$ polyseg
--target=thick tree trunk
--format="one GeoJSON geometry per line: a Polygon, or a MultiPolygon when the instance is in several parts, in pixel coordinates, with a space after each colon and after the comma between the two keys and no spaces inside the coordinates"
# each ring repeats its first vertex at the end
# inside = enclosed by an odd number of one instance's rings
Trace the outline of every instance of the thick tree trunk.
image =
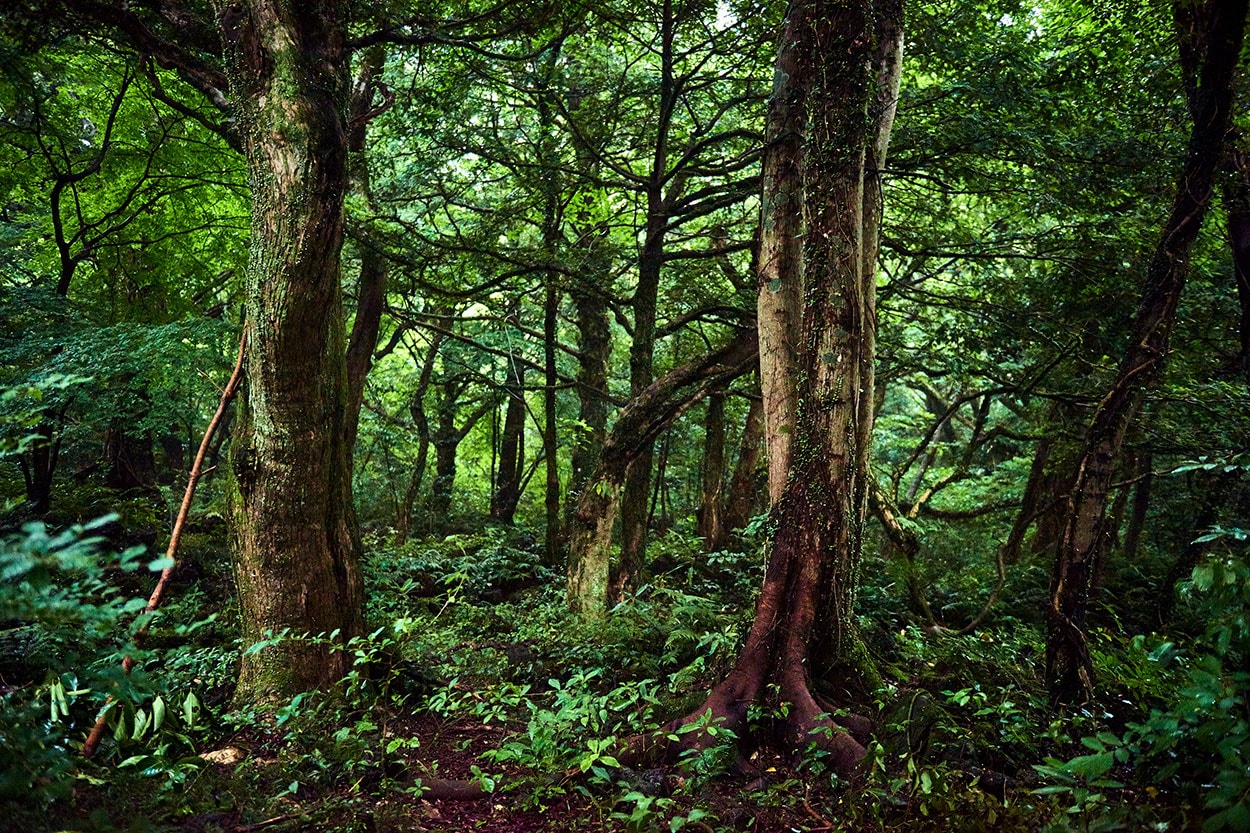
{"type": "Polygon", "coordinates": [[[767,117],[767,142],[762,164],[762,189],[759,244],[757,261],[758,295],[757,310],[760,345],[760,377],[763,400],[764,437],[767,445],[769,506],[779,501],[790,474],[791,452],[797,409],[798,324],[802,319],[803,287],[803,149],[807,101],[814,74],[801,42],[784,33],[779,47],[767,117]]]}
{"type": "Polygon", "coordinates": [[[1142,391],[1160,375],[1188,269],[1189,255],[1211,198],[1214,176],[1229,125],[1232,96],[1232,79],[1245,29],[1246,0],[1208,0],[1203,63],[1192,109],[1194,124],[1172,208],[1147,275],[1142,299],[1133,322],[1130,338],[1117,378],[1098,406],[1087,431],[1052,578],[1051,598],[1047,610],[1047,682],[1052,703],[1068,704],[1092,697],[1093,671],[1084,626],[1091,581],[1109,531],[1106,507],[1113,473],[1127,430],[1140,403],[1142,391]]]}
{"type": "MultiPolygon", "coordinates": [[[[785,705],[774,740],[792,749],[810,740],[826,748],[833,769],[848,774],[863,755],[862,739],[840,731],[813,693],[813,681],[835,682],[844,693],[875,677],[855,630],[853,612],[869,479],[868,458],[873,420],[875,340],[875,265],[865,259],[878,245],[864,235],[876,229],[864,220],[878,215],[879,189],[870,182],[882,160],[897,91],[901,45],[900,6],[894,2],[838,4],[797,0],[788,8],[778,60],[778,88],[797,90],[801,115],[784,130],[804,129],[802,198],[807,220],[803,241],[803,315],[798,337],[788,343],[799,345],[791,470],[773,512],[776,533],[753,626],[735,666],[700,708],[671,727],[709,713],[734,728],[745,718],[749,705],[766,700],[785,705]]],[[[760,319],[760,331],[790,324],[783,318],[760,319]]],[[[685,743],[701,744],[701,733],[690,732],[685,743]]],[[[766,401],[777,393],[765,387],[766,412],[777,403],[766,401]]],[[[777,125],[770,120],[770,143],[777,141],[777,125]]],[[[775,194],[765,193],[763,205],[775,204],[775,194]]]]}
{"type": "MultiPolygon", "coordinates": [[[[342,11],[337,2],[312,2],[295,8],[269,0],[253,0],[222,9],[223,34],[253,199],[251,251],[246,283],[247,382],[232,450],[232,535],[243,644],[249,646],[279,635],[334,635],[340,641],[362,633],[362,588],[347,439],[347,381],[340,276],[344,196],[348,190],[346,111],[349,61],[342,11]]],[[[241,705],[283,700],[302,690],[333,688],[348,670],[348,656],[325,642],[286,637],[243,655],[235,702],[241,705]]]]}
{"type": "Polygon", "coordinates": [[[567,602],[572,612],[588,617],[602,616],[609,599],[611,536],[621,489],[629,465],[638,458],[671,423],[719,385],[723,386],[754,367],[757,360],[757,344],[753,333],[743,333],[728,345],[708,356],[674,370],[654,382],[624,408],[606,438],[595,470],[583,488],[570,524],[567,602]]]}
{"type": "Polygon", "coordinates": [[[452,496],[456,475],[456,454],[459,443],[459,433],[454,423],[455,413],[454,401],[449,405],[445,394],[436,415],[436,427],[431,440],[435,457],[435,468],[429,503],[429,512],[431,517],[440,521],[446,519],[451,510],[452,496]]]}

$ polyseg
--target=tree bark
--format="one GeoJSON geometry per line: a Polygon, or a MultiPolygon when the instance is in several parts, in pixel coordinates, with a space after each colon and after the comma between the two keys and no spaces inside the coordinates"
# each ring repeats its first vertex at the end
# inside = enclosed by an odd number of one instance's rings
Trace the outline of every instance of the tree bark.
{"type": "Polygon", "coordinates": [[[715,552],[720,546],[724,537],[724,530],[722,513],[725,466],[724,454],[725,448],[724,391],[715,391],[707,399],[707,411],[705,421],[705,439],[702,470],[702,491],[699,521],[699,534],[704,540],[704,549],[709,552],[715,552]]]}
{"type": "MultiPolygon", "coordinates": [[[[366,378],[372,366],[386,301],[388,277],[386,259],[377,249],[362,243],[360,249],[360,273],[358,278],[355,316],[348,341],[346,361],[348,385],[346,424],[345,428],[349,460],[355,448],[366,378]]],[[[371,211],[375,209],[370,174],[365,154],[368,122],[373,111],[373,101],[380,88],[379,78],[383,69],[385,54],[379,46],[364,53],[352,93],[348,141],[348,172],[352,189],[360,196],[371,211]]]]}
{"type": "Polygon", "coordinates": [[[417,387],[409,404],[409,410],[417,434],[418,450],[397,522],[397,536],[400,543],[406,541],[410,531],[415,505],[424,479],[431,439],[429,422],[424,403],[425,396],[428,391],[439,350],[445,338],[442,333],[433,333],[419,374],[417,387]]]}
{"type": "Polygon", "coordinates": [[[545,485],[544,496],[545,518],[545,562],[553,566],[558,563],[559,546],[561,537],[561,502],[558,458],[557,411],[556,389],[559,381],[556,363],[556,347],[558,315],[562,295],[555,272],[550,272],[547,277],[544,319],[544,414],[543,436],[545,463],[545,485]]]}
{"type": "Polygon", "coordinates": [[[1227,143],[1225,163],[1227,168],[1222,196],[1227,215],[1228,233],[1234,268],[1235,281],[1240,313],[1238,332],[1238,352],[1234,366],[1250,383],[1250,156],[1231,135],[1227,143]]]}
{"type": "Polygon", "coordinates": [[[1138,456],[1139,481],[1134,486],[1131,507],[1122,547],[1124,559],[1131,564],[1137,560],[1141,537],[1150,507],[1152,488],[1154,478],[1151,472],[1153,461],[1151,453],[1147,451],[1138,456]]]}
{"type": "Polygon", "coordinates": [[[235,700],[239,705],[283,700],[300,691],[334,687],[348,670],[348,657],[325,641],[289,638],[268,641],[269,634],[326,635],[340,642],[363,632],[362,589],[347,437],[347,381],[340,276],[344,197],[348,189],[346,113],[349,57],[342,7],[332,0],[303,4],[296,9],[273,0],[252,0],[221,9],[222,34],[253,199],[251,249],[246,282],[246,326],[250,335],[244,396],[231,454],[233,559],[241,611],[241,635],[245,647],[266,641],[263,649],[244,652],[235,700]]]}
{"type": "Polygon", "coordinates": [[[1107,503],[1113,472],[1129,426],[1140,404],[1142,392],[1161,374],[1178,305],[1187,275],[1189,256],[1211,198],[1214,175],[1229,126],[1232,97],[1232,80],[1245,28],[1246,0],[1209,0],[1205,9],[1210,21],[1203,34],[1203,60],[1193,104],[1193,127],[1173,204],[1147,275],[1142,298],[1133,322],[1130,337],[1115,383],[1097,407],[1087,430],[1052,577],[1051,596],[1046,614],[1048,629],[1046,671],[1050,699],[1056,704],[1070,704],[1092,698],[1094,671],[1084,630],[1091,581],[1108,534],[1107,503]]]}
{"type": "Polygon", "coordinates": [[[121,491],[133,489],[153,490],[157,482],[156,461],[151,432],[136,432],[117,425],[105,430],[105,452],[108,463],[108,469],[105,475],[105,486],[121,491]]]}
{"type": "MultiPolygon", "coordinates": [[[[882,160],[898,86],[901,43],[901,6],[893,2],[832,3],[795,1],[788,8],[778,60],[778,87],[803,90],[801,117],[785,130],[805,127],[803,142],[803,309],[798,356],[791,470],[773,512],[775,535],[755,620],[734,668],[698,710],[670,725],[670,729],[710,713],[732,728],[741,723],[752,703],[785,704],[773,740],[791,749],[810,740],[825,748],[835,771],[851,773],[865,751],[861,742],[832,721],[812,691],[815,680],[833,683],[847,696],[854,687],[877,681],[854,627],[853,612],[869,482],[868,457],[873,420],[875,340],[875,265],[865,259],[876,251],[875,228],[864,220],[877,215],[880,190],[871,183],[882,160]]],[[[766,412],[776,406],[774,389],[765,388],[766,412]]],[[[760,320],[760,329],[787,325],[784,319],[760,320]]],[[[689,732],[685,744],[705,743],[702,732],[689,732]]],[[[847,729],[863,730],[863,722],[847,720],[847,729]]],[[[773,194],[765,193],[762,204],[776,203],[773,194]]],[[[770,121],[770,144],[778,139],[770,121]]]]}
{"type": "Polygon", "coordinates": [[[753,368],[757,360],[757,344],[753,332],[744,332],[726,346],[703,358],[671,371],[653,383],[623,409],[605,440],[596,468],[582,491],[570,524],[567,601],[570,611],[591,618],[603,615],[609,599],[611,534],[627,469],[671,423],[719,385],[724,385],[753,368]]]}
{"type": "Polygon", "coordinates": [[[814,74],[803,43],[788,34],[783,34],[776,60],[772,95],[768,105],[766,147],[762,163],[762,188],[759,243],[757,263],[758,293],[757,312],[760,343],[760,375],[768,466],[769,506],[780,500],[790,474],[791,451],[797,408],[798,325],[802,318],[804,205],[803,198],[803,144],[806,127],[806,109],[814,74]]]}
{"type": "Polygon", "coordinates": [[[432,486],[429,508],[431,516],[443,523],[450,517],[457,472],[457,454],[459,445],[479,421],[494,408],[494,403],[489,401],[481,404],[457,427],[456,420],[460,410],[459,396],[464,386],[459,380],[453,378],[445,380],[436,414],[436,425],[431,439],[435,454],[435,476],[432,486]]]}
{"type": "Polygon", "coordinates": [[[576,312],[576,325],[578,332],[578,362],[577,391],[579,403],[579,427],[572,438],[571,469],[567,491],[567,517],[571,519],[583,489],[598,459],[606,433],[609,400],[607,391],[608,381],[608,362],[611,351],[611,335],[605,296],[591,288],[572,289],[571,294],[576,312]]]}
{"type": "Polygon", "coordinates": [[[726,498],[723,525],[726,532],[744,528],[750,520],[756,506],[757,488],[756,471],[759,465],[763,436],[763,408],[761,398],[753,398],[749,406],[733,474],[726,498]]]}
{"type": "Polygon", "coordinates": [[[500,446],[497,485],[492,498],[490,513],[491,518],[511,525],[519,501],[524,464],[524,431],[526,416],[524,381],[525,367],[513,361],[508,368],[504,394],[506,402],[504,422],[500,446]]]}
{"type": "MultiPolygon", "coordinates": [[[[676,18],[671,0],[663,0],[661,11],[659,101],[656,135],[648,178],[644,188],[647,208],[642,247],[639,255],[638,280],[633,299],[633,338],[630,351],[630,392],[632,397],[638,397],[653,381],[653,374],[658,288],[664,261],[665,238],[669,211],[667,197],[680,190],[680,177],[669,176],[668,142],[673,113],[677,105],[677,88],[674,73],[674,46],[676,18]]],[[[636,587],[645,560],[648,508],[652,470],[652,450],[644,449],[630,465],[621,499],[621,553],[612,573],[610,596],[614,602],[636,587]]]]}

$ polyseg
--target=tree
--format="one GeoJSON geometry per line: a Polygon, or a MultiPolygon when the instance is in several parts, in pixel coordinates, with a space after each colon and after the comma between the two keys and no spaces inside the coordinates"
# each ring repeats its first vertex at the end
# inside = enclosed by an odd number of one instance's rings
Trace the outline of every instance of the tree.
{"type": "MultiPolygon", "coordinates": [[[[874,402],[876,235],[881,212],[879,171],[884,161],[897,98],[901,57],[901,5],[896,3],[799,1],[789,5],[782,32],[770,115],[769,154],[800,152],[784,176],[766,177],[764,220],[784,192],[788,211],[802,211],[802,274],[792,268],[769,280],[801,282],[802,322],[782,316],[760,321],[761,332],[776,327],[797,327],[795,429],[789,477],[772,513],[773,541],[754,623],[733,669],[693,714],[675,722],[687,723],[707,714],[733,728],[743,723],[750,705],[774,698],[782,708],[776,740],[790,747],[812,740],[828,749],[833,768],[848,773],[863,755],[863,745],[842,729],[863,729],[857,719],[839,727],[813,692],[816,681],[835,682],[846,695],[858,684],[872,684],[875,674],[858,638],[853,616],[869,480],[868,461],[874,402]]],[[[766,412],[776,399],[766,388],[766,412]]]]}
{"type": "Polygon", "coordinates": [[[345,8],[334,0],[292,8],[269,0],[234,4],[219,10],[220,56],[210,27],[184,7],[164,9],[169,15],[146,17],[147,12],[88,0],[67,0],[65,7],[88,26],[103,24],[117,39],[173,68],[235,122],[229,132],[246,159],[252,200],[252,238],[245,282],[246,382],[231,455],[233,556],[246,644],[262,647],[245,652],[235,697],[238,702],[261,702],[336,683],[346,670],[344,655],[323,641],[267,637],[334,634],[345,639],[363,631],[359,546],[352,503],[347,410],[346,342],[340,288],[344,198],[350,187],[347,152],[350,56],[345,8]]]}
{"type": "MultiPolygon", "coordinates": [[[[363,632],[359,544],[353,508],[347,425],[346,349],[340,283],[344,198],[350,187],[346,140],[349,69],[345,9],[333,0],[291,8],[272,0],[256,0],[223,10],[221,22],[234,109],[252,187],[252,241],[246,281],[247,383],[230,459],[235,486],[232,504],[232,539],[245,645],[261,642],[269,632],[350,637],[363,632]]],[[[345,654],[320,641],[287,640],[244,655],[235,701],[259,702],[336,684],[348,668],[345,654]]]]}
{"type": "MultiPolygon", "coordinates": [[[[1146,277],[1142,295],[1116,379],[1096,408],[1085,435],[1054,568],[1047,618],[1047,679],[1052,701],[1061,704],[1091,698],[1094,671],[1083,629],[1091,584],[1104,556],[1109,533],[1107,503],[1112,479],[1126,433],[1140,406],[1144,390],[1161,374],[1187,273],[1189,257],[1212,195],[1216,171],[1229,127],[1233,96],[1232,80],[1242,44],[1247,10],[1246,0],[1209,0],[1204,7],[1198,37],[1202,64],[1191,110],[1194,123],[1171,210],[1146,277]]],[[[1176,3],[1178,13],[1186,8],[1189,0],[1176,3]]]]}

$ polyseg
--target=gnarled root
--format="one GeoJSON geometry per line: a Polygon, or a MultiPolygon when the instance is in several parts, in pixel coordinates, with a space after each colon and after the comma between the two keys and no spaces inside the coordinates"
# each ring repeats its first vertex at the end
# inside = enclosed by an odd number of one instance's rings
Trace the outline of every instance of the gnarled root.
{"type": "Polygon", "coordinates": [[[721,729],[728,729],[738,736],[739,767],[749,770],[748,758],[762,745],[769,745],[796,758],[811,745],[827,754],[827,765],[842,776],[854,776],[858,771],[871,729],[871,720],[857,715],[839,716],[836,722],[813,695],[801,670],[781,674],[776,688],[764,686],[763,668],[755,672],[741,664],[712,690],[700,708],[667,724],[655,733],[636,736],[627,740],[617,758],[630,766],[644,766],[660,762],[673,762],[689,751],[710,748],[722,740],[721,729]],[[752,737],[746,730],[748,709],[755,703],[780,714],[772,723],[767,737],[752,737]]]}

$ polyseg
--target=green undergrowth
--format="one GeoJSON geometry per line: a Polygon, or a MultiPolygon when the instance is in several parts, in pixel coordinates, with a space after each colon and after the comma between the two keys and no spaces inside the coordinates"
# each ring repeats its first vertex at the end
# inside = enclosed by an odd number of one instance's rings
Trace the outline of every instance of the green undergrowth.
{"type": "MultiPolygon", "coordinates": [[[[156,563],[136,548],[112,555],[98,531],[112,520],[56,533],[35,524],[5,540],[0,570],[0,647],[4,647],[0,787],[10,830],[225,829],[275,819],[273,829],[406,830],[433,823],[421,800],[432,779],[475,780],[498,804],[541,816],[573,812],[586,830],[932,830],[1241,830],[1249,827],[1245,656],[1250,643],[1250,576],[1239,531],[1221,531],[1219,545],[1186,585],[1182,613],[1206,626],[1190,639],[1096,629],[1090,640],[1100,674],[1097,704],[1057,712],[1045,701],[1043,633],[1031,622],[1000,618],[973,634],[937,633],[870,608],[888,589],[871,586],[861,612],[872,650],[890,682],[871,715],[879,726],[860,777],[847,781],[829,770],[817,745],[741,758],[738,736],[708,718],[684,730],[705,732],[714,742],[669,768],[634,770],[620,764],[620,743],[694,709],[730,667],[749,625],[762,559],[757,551],[701,555],[692,541],[673,534],[654,544],[656,570],[643,589],[600,622],[575,622],[565,614],[559,572],[545,564],[531,532],[499,528],[399,545],[373,540],[366,562],[369,633],[346,644],[352,668],[340,691],[303,694],[277,708],[229,709],[240,644],[223,565],[210,532],[196,539],[142,652],[130,643],[156,563]],[[106,705],[107,732],[99,754],[87,763],[77,754],[82,738],[106,705]],[[119,672],[127,652],[139,659],[135,674],[119,672]]],[[[780,714],[756,707],[737,731],[750,749],[780,714]]],[[[271,638],[324,639],[280,633],[271,638]]]]}

